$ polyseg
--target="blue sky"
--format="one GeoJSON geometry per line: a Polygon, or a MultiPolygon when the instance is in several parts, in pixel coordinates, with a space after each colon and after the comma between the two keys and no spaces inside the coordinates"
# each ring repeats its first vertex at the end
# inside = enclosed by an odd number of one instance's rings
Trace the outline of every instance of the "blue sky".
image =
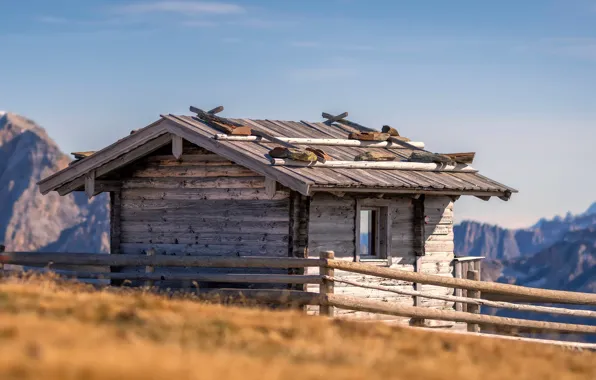
{"type": "Polygon", "coordinates": [[[350,119],[375,128],[390,123],[411,139],[424,141],[431,151],[477,151],[476,166],[486,175],[521,190],[510,202],[461,199],[455,208],[458,219],[469,218],[510,226],[527,226],[542,216],[582,211],[596,199],[593,151],[596,133],[596,0],[452,1],[409,1],[339,0],[202,2],[198,1],[0,0],[0,108],[28,116],[44,126],[65,151],[97,149],[156,119],[160,113],[186,113],[190,104],[203,108],[225,105],[224,116],[239,117],[320,120],[320,112],[350,112],[350,119]]]}

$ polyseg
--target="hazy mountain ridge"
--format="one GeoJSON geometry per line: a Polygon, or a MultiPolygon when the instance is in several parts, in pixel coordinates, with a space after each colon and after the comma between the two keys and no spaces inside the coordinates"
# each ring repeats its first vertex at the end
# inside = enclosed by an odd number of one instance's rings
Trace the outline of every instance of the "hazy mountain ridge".
{"type": "Polygon", "coordinates": [[[484,256],[489,259],[506,260],[512,259],[522,256],[533,255],[563,239],[571,232],[596,227],[596,202],[584,213],[575,215],[569,213],[563,218],[558,216],[550,220],[542,219],[532,227],[521,229],[508,229],[493,225],[471,221],[464,221],[454,227],[455,253],[462,256],[484,256]]]}
{"type": "Polygon", "coordinates": [[[44,196],[40,193],[36,183],[41,179],[67,166],[70,161],[69,157],[62,153],[55,142],[48,136],[45,130],[27,118],[9,113],[0,113],[0,242],[6,245],[7,251],[46,251],[107,252],[109,248],[109,210],[106,196],[102,195],[89,200],[82,194],[73,194],[62,197],[54,192],[44,196]]]}
{"type": "Polygon", "coordinates": [[[455,250],[457,255],[485,256],[483,271],[483,279],[517,284],[525,286],[585,292],[596,292],[596,202],[583,213],[576,215],[568,214],[564,217],[556,217],[550,220],[542,219],[532,227],[525,229],[505,229],[497,226],[468,221],[455,226],[455,250]]]}
{"type": "MultiPolygon", "coordinates": [[[[466,221],[455,227],[455,246],[457,255],[479,255],[488,257],[482,263],[482,279],[486,281],[496,281],[531,287],[594,293],[596,289],[596,202],[583,213],[575,215],[569,213],[564,217],[556,217],[550,220],[542,219],[532,227],[525,229],[510,230],[491,225],[466,221]]],[[[482,312],[507,317],[544,320],[567,323],[594,324],[594,319],[531,313],[502,309],[482,308],[482,312]]],[[[563,335],[551,335],[550,338],[563,340],[570,339],[580,339],[595,342],[594,336],[571,337],[563,335]]]]}

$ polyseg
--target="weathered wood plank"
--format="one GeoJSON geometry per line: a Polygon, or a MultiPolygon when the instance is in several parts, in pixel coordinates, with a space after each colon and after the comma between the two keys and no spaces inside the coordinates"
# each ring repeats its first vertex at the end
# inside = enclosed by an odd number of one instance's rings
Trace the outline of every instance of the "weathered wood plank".
{"type": "Polygon", "coordinates": [[[172,134],[172,155],[173,155],[175,159],[180,159],[182,155],[183,151],[183,141],[182,137],[172,134]]]}
{"type": "MultiPolygon", "coordinates": [[[[104,164],[95,169],[95,177],[98,178],[112,171],[122,167],[170,143],[171,139],[168,134],[162,134],[162,135],[149,141],[118,157],[111,160],[107,160],[104,164]]],[[[56,189],[60,195],[64,195],[76,190],[84,185],[84,176],[80,176],[56,189]]],[[[83,162],[87,162],[94,157],[90,157],[83,162]]],[[[120,143],[118,142],[112,145],[120,143]]]]}
{"type": "MultiPolygon", "coordinates": [[[[287,243],[281,243],[270,242],[263,244],[254,243],[228,244],[202,244],[200,243],[191,245],[185,244],[145,244],[145,247],[173,246],[178,245],[180,249],[169,248],[166,250],[159,250],[156,248],[160,254],[164,254],[176,256],[210,256],[235,257],[243,256],[258,257],[287,257],[287,243]]],[[[133,255],[142,254],[146,249],[132,248],[128,248],[133,244],[123,243],[121,250],[122,254],[133,255]]],[[[135,242],[134,246],[140,246],[141,244],[135,242]]]]}
{"type": "Polygon", "coordinates": [[[265,188],[265,177],[228,177],[186,178],[182,179],[177,177],[163,177],[161,178],[134,178],[123,181],[122,186],[125,189],[141,189],[145,188],[162,189],[216,189],[239,188],[265,188]]]}
{"type": "Polygon", "coordinates": [[[180,159],[174,159],[169,155],[152,155],[145,158],[142,160],[149,166],[155,167],[162,166],[160,167],[179,166],[203,166],[208,164],[213,165],[219,165],[223,166],[236,165],[231,161],[218,155],[205,151],[205,153],[199,153],[185,148],[180,159]]]}
{"type": "Polygon", "coordinates": [[[255,177],[255,172],[238,165],[223,166],[219,165],[207,166],[194,166],[176,166],[168,167],[166,171],[163,167],[153,167],[141,168],[135,171],[130,175],[134,178],[140,178],[179,177],[255,177]]]}
{"type": "MultiPolygon", "coordinates": [[[[188,274],[175,272],[170,272],[162,270],[158,273],[144,273],[120,272],[122,273],[70,271],[63,274],[66,277],[94,279],[138,280],[143,280],[153,281],[157,280],[196,281],[228,283],[252,283],[275,284],[318,284],[322,281],[320,276],[296,275],[252,274],[212,274],[192,273],[188,274]]],[[[34,270],[37,272],[50,272],[52,271],[42,268],[34,270]]]]}
{"type": "Polygon", "coordinates": [[[175,224],[167,222],[133,223],[126,223],[121,226],[121,230],[123,234],[128,233],[161,233],[181,235],[186,234],[198,236],[199,233],[214,232],[228,233],[235,232],[254,232],[263,233],[263,232],[275,234],[282,233],[287,233],[289,226],[289,221],[277,222],[254,222],[246,223],[241,221],[227,220],[204,220],[197,219],[193,224],[175,224]]]}
{"type": "Polygon", "coordinates": [[[194,209],[202,215],[236,215],[242,213],[252,213],[260,209],[267,209],[273,211],[278,211],[285,210],[289,207],[288,201],[284,199],[275,201],[269,200],[202,200],[200,203],[192,200],[134,200],[122,199],[123,211],[131,210],[129,211],[139,212],[155,210],[161,210],[167,213],[176,213],[182,210],[194,209]]]}
{"type": "Polygon", "coordinates": [[[268,197],[265,188],[228,188],[214,189],[210,188],[196,189],[179,188],[173,189],[156,189],[146,188],[130,189],[126,188],[122,190],[122,197],[128,200],[268,200],[278,200],[288,198],[290,194],[279,192],[272,197],[268,197]]]}
{"type": "Polygon", "coordinates": [[[137,255],[107,255],[83,253],[54,253],[32,252],[6,252],[0,254],[3,263],[17,265],[47,265],[51,263],[59,265],[124,266],[143,266],[147,265],[173,267],[229,268],[267,268],[318,267],[323,263],[318,259],[296,258],[255,258],[237,257],[233,258],[219,257],[182,257],[159,255],[149,257],[143,254],[137,255]]]}

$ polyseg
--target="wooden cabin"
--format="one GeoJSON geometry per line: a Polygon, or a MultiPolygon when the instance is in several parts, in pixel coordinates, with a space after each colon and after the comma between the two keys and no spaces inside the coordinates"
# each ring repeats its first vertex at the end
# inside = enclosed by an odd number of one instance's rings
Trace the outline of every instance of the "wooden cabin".
{"type": "MultiPolygon", "coordinates": [[[[56,191],[61,195],[84,190],[90,197],[108,191],[111,202],[111,254],[144,255],[149,252],[162,255],[317,257],[322,250],[334,250],[336,258],[453,277],[454,258],[453,225],[454,202],[463,194],[487,200],[493,196],[507,201],[515,190],[481,175],[470,164],[470,153],[461,161],[457,155],[437,155],[424,150],[424,144],[404,138],[388,127],[385,135],[345,119],[346,114],[335,117],[328,115],[325,122],[234,119],[218,117],[215,110],[206,112],[190,107],[195,116],[166,115],[99,151],[78,153],[70,166],[40,181],[41,193],[56,191]],[[288,148],[285,153],[316,152],[315,160],[306,161],[295,155],[271,157],[275,147],[288,148]]],[[[336,293],[438,308],[453,308],[450,302],[426,300],[337,284],[336,293]]],[[[384,280],[381,285],[444,293],[450,289],[384,280]]],[[[189,286],[163,281],[160,285],[170,287],[189,286]]],[[[360,275],[352,278],[361,281],[376,281],[360,275]]],[[[361,313],[351,313],[351,317],[371,317],[361,313]]],[[[225,286],[201,283],[201,287],[225,286]]],[[[132,271],[145,268],[121,268],[132,271]]],[[[245,268],[243,272],[256,273],[245,268]]]]}

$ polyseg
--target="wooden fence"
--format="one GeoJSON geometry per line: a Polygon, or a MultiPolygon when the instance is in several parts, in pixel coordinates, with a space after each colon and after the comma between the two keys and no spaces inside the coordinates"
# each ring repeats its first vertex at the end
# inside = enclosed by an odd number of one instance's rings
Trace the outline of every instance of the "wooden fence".
{"type": "Polygon", "coordinates": [[[229,299],[251,299],[261,302],[300,306],[311,305],[319,306],[320,314],[333,316],[335,308],[405,317],[417,320],[424,319],[467,323],[468,331],[513,331],[521,333],[545,333],[596,334],[596,325],[549,322],[480,314],[480,306],[596,319],[596,311],[591,310],[523,304],[487,299],[497,297],[510,297],[523,300],[527,303],[573,304],[591,307],[596,306],[596,294],[552,290],[524,287],[514,285],[479,281],[479,267],[467,265],[467,274],[457,278],[425,274],[369,265],[362,263],[335,259],[332,251],[321,252],[320,258],[210,257],[181,257],[149,254],[145,256],[127,255],[44,253],[13,252],[0,254],[0,268],[4,274],[15,271],[3,266],[7,264],[32,267],[37,271],[51,271],[60,267],[145,267],[145,271],[133,273],[68,270],[62,272],[63,276],[87,279],[138,280],[150,285],[157,280],[163,280],[232,283],[291,284],[319,284],[319,292],[277,289],[261,290],[218,289],[203,293],[203,297],[216,297],[229,299]],[[414,297],[423,297],[454,302],[456,307],[452,310],[446,310],[382,302],[357,297],[334,294],[334,283],[341,283],[414,297]],[[415,290],[399,290],[335,277],[334,270],[343,271],[393,280],[446,287],[455,291],[453,295],[429,294],[415,290]],[[319,267],[319,275],[291,274],[216,274],[182,273],[170,270],[154,271],[155,267],[301,269],[319,267]]]}

